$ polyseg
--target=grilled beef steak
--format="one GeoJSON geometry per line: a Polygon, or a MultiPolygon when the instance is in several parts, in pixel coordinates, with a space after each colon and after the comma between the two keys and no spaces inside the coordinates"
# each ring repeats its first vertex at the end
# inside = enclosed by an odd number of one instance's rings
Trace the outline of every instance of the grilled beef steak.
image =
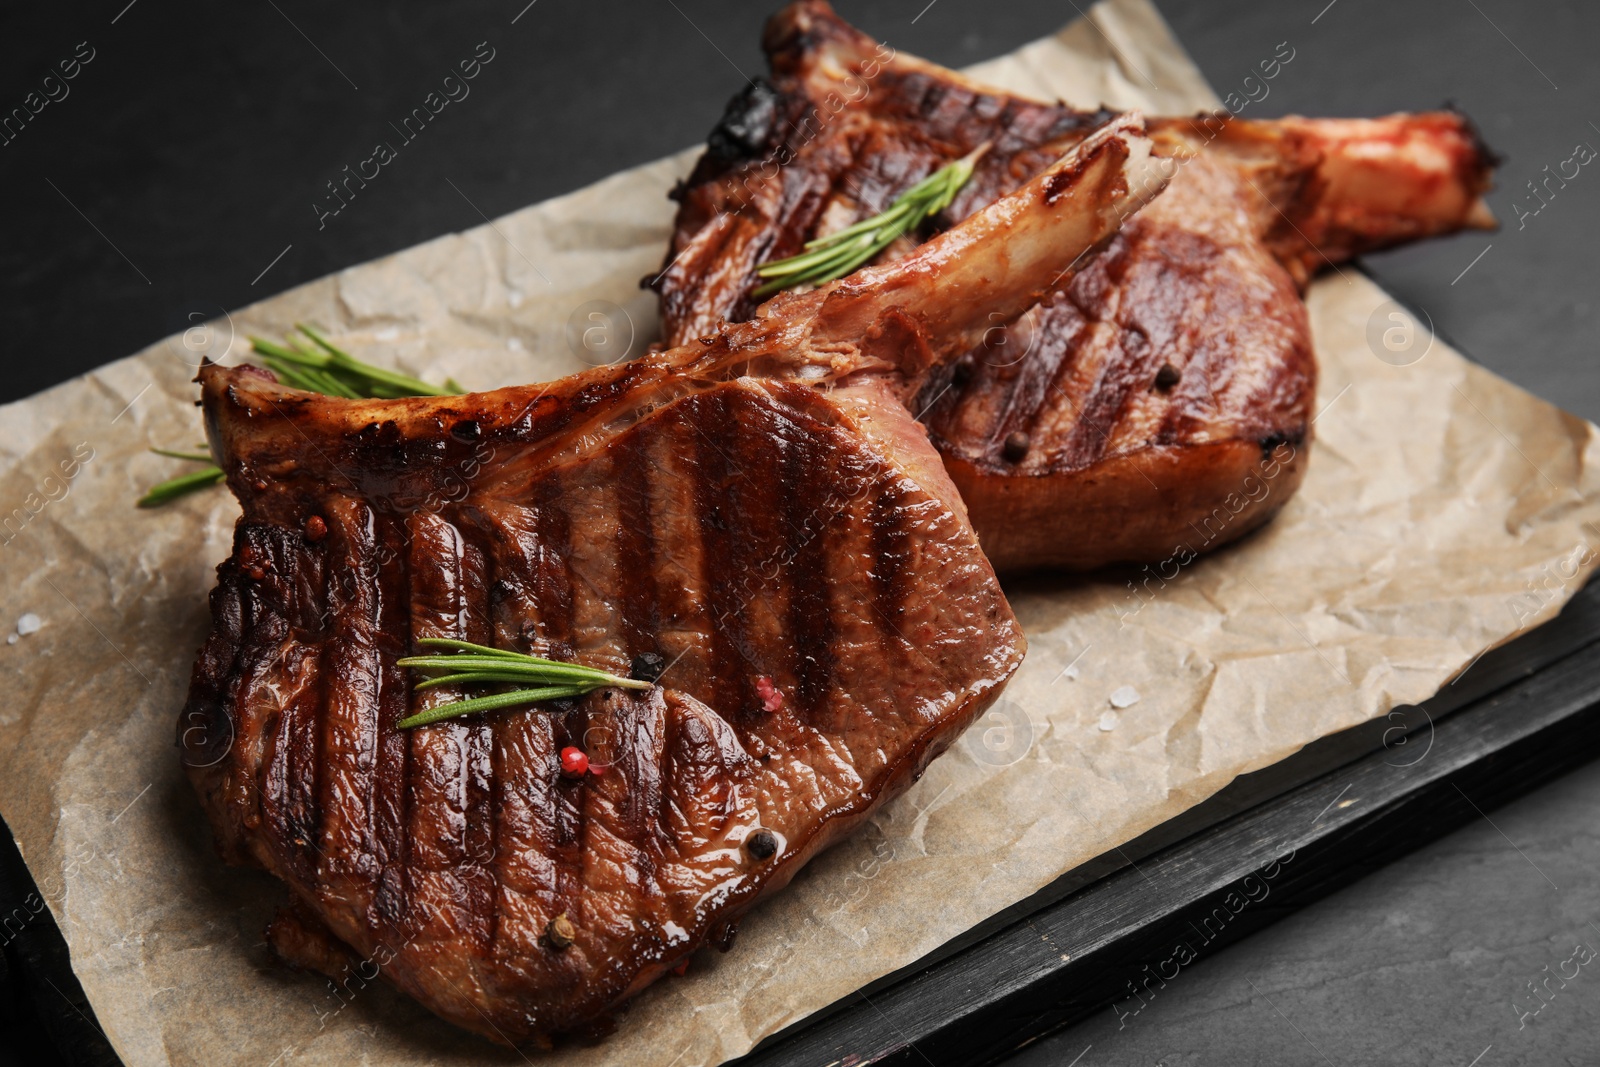
{"type": "Polygon", "coordinates": [[[974,345],[992,319],[1014,317],[1162,185],[1167,172],[1132,119],[1104,131],[1036,180],[906,257],[806,294],[778,296],[752,322],[716,328],[682,348],[550,383],[460,397],[358,402],[299,392],[250,367],[206,366],[200,373],[209,437],[244,512],[212,598],[213,629],[199,657],[178,732],[185,762],[228,861],[262,866],[287,882],[295,901],[270,936],[288,957],[322,968],[361,958],[444,1018],[511,1044],[588,1027],[708,940],[726,943],[740,914],[908,783],[993,700],[1022,659],[1025,641],[937,456],[905,405],[929,369],[974,345]],[[573,701],[398,730],[399,719],[464,695],[446,688],[418,694],[397,662],[424,637],[451,637],[625,672],[639,662],[660,680],[650,691],[604,689],[573,701]],[[596,773],[562,774],[563,747],[582,747],[596,773]]]}
{"type": "MultiPolygon", "coordinates": [[[[1223,114],[1149,121],[1158,152],[1183,162],[1167,194],[1129,223],[1107,249],[1018,322],[996,319],[980,345],[928,381],[916,405],[969,509],[982,544],[997,570],[1152,561],[1222,545],[1264,522],[1290,498],[1303,475],[1317,375],[1299,290],[1319,268],[1395,242],[1492,222],[1481,199],[1493,163],[1464,120],[1451,112],[1371,119],[1242,121],[1223,114]]],[[[764,40],[773,76],[735,97],[684,187],[667,268],[656,280],[668,345],[752,313],[757,267],[882,210],[925,175],[985,142],[992,144],[972,178],[931,229],[956,221],[1012,189],[1112,116],[1013,97],[879,45],[840,20],[822,0],[802,0],[771,19],[764,40]]],[[[909,237],[883,254],[889,260],[915,247],[909,237]]]]}

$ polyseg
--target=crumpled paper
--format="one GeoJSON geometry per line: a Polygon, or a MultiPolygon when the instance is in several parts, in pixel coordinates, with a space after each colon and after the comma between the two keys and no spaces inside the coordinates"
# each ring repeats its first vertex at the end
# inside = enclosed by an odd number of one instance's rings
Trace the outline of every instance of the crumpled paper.
{"type": "MultiPolygon", "coordinates": [[[[1594,567],[1600,488],[1596,428],[1467,363],[1350,268],[1320,280],[1309,296],[1322,376],[1309,478],[1270,528],[1175,570],[1013,582],[1007,589],[1032,642],[1029,657],[999,705],[911,790],[748,917],[730,954],[701,953],[686,977],[662,981],[637,999],[605,1042],[560,1053],[570,1063],[714,1064],[933,949],[1082,864],[1319,737],[1427,697],[1484,651],[1553,616],[1594,567]]],[[[690,166],[697,148],[504,218],[311,283],[3,409],[0,629],[35,611],[44,628],[0,649],[9,698],[0,707],[0,808],[70,945],[75,969],[109,1038],[129,1065],[519,1063],[522,1057],[447,1026],[382,984],[355,976],[338,986],[274,962],[260,932],[284,894],[268,875],[223,868],[178,762],[173,735],[217,562],[226,557],[236,506],[216,490],[152,513],[132,508],[141,489],[175,470],[143,450],[199,440],[191,376],[201,353],[244,358],[247,334],[280,335],[299,319],[321,323],[364,359],[478,387],[552,378],[655,338],[653,300],[636,282],[659,265],[673,211],[664,193],[690,166]]],[[[1112,0],[1057,35],[973,70],[978,79],[1037,96],[1179,114],[1218,102],[1146,0],[1112,0]]]]}

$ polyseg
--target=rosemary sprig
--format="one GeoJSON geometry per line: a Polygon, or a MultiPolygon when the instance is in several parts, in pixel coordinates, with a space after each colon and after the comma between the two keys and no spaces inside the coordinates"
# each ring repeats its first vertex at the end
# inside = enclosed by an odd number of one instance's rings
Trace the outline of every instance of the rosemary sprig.
{"type": "Polygon", "coordinates": [[[204,462],[209,462],[211,458],[210,453],[198,450],[206,446],[201,445],[195,451],[187,451],[156,448],[150,448],[149,451],[155,454],[177,459],[204,462]]]}
{"type": "MultiPolygon", "coordinates": [[[[447,395],[458,395],[467,391],[450,378],[441,386],[362,362],[332,344],[317,328],[301,322],[295,326],[304,339],[291,333],[282,344],[252,336],[252,349],[280,381],[297,388],[349,399],[447,395]]],[[[151,488],[138,500],[139,507],[154,507],[223,481],[224,472],[212,464],[203,469],[170,479],[151,488]]],[[[153,448],[152,452],[172,458],[210,463],[210,455],[153,448]]]]}
{"type": "MultiPolygon", "coordinates": [[[[150,488],[137,502],[137,506],[146,508],[159,506],[192,492],[220,483],[224,477],[224,473],[220,467],[209,465],[210,455],[182,454],[175,458],[208,461],[208,466],[160,483],[150,488]]],[[[163,450],[150,449],[166,456],[174,454],[163,450]]]]}
{"type": "Polygon", "coordinates": [[[489,710],[552,700],[580,697],[598,688],[613,687],[650,690],[652,683],[613,675],[595,668],[503,650],[447,638],[422,638],[416,643],[430,649],[443,650],[449,654],[421,655],[399,659],[398,664],[430,676],[413,687],[418,692],[440,685],[515,684],[520,688],[442,704],[401,720],[396,726],[406,729],[489,710]]]}
{"type": "Polygon", "coordinates": [[[847,275],[875,257],[894,240],[919,226],[923,221],[949,205],[960,188],[970,179],[975,167],[990,146],[987,141],[972,152],[938,170],[900,195],[887,210],[838,232],[806,243],[804,253],[758,267],[757,274],[765,282],[752,291],[752,296],[760,300],[779,291],[805,284],[816,286],[847,275]]]}
{"type": "Polygon", "coordinates": [[[288,384],[329,395],[351,398],[394,398],[408,396],[456,395],[465,391],[453,381],[437,386],[413,377],[359,361],[334,345],[318,329],[300,322],[296,328],[311,344],[291,334],[282,345],[256,336],[251,338],[253,350],[262,357],[262,362],[288,384]]]}

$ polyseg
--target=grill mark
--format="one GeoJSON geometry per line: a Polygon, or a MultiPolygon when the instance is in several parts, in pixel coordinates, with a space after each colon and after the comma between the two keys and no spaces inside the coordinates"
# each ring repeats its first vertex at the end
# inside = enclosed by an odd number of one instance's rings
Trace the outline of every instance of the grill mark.
{"type": "Polygon", "coordinates": [[[1035,310],[1036,348],[1021,358],[1021,367],[1000,411],[990,436],[990,456],[998,456],[1007,435],[1017,431],[1035,434],[1042,413],[1061,392],[1059,382],[1076,361],[1079,343],[1088,327],[1086,320],[1069,302],[1059,306],[1035,310]],[[1071,332],[1062,333],[1061,326],[1071,323],[1071,332]]]}
{"type": "MultiPolygon", "coordinates": [[[[542,922],[529,931],[527,915],[533,901],[551,918],[579,891],[570,847],[561,845],[563,818],[558,793],[565,787],[557,772],[556,715],[547,713],[493,715],[490,753],[493,791],[486,819],[492,824],[489,929],[491,952],[506,960],[537,951],[542,922]]],[[[568,633],[568,615],[560,606],[543,602],[552,586],[565,591],[564,574],[552,575],[549,565],[553,552],[543,533],[566,517],[552,506],[556,492],[543,493],[546,506],[542,511],[498,501],[461,507],[458,519],[482,548],[488,569],[483,582],[490,601],[487,620],[495,647],[528,648],[534,639],[550,640],[549,607],[558,621],[554,632],[568,633]]],[[[560,648],[549,650],[564,657],[571,650],[560,648]]]]}
{"type": "Polygon", "coordinates": [[[655,554],[651,562],[660,628],[656,635],[660,653],[670,666],[667,684],[708,697],[704,681],[714,675],[708,663],[710,626],[709,592],[703,580],[705,546],[696,502],[698,432],[684,416],[687,406],[677,403],[648,421],[651,436],[646,452],[655,473],[651,483],[655,554]]]}
{"type": "MultiPolygon", "coordinates": [[[[489,929],[489,944],[501,957],[518,947],[502,944],[501,929],[513,927],[504,918],[517,873],[513,868],[514,857],[511,843],[515,840],[518,816],[516,792],[507,788],[510,782],[523,780],[521,761],[517,758],[519,740],[526,731],[525,721],[543,716],[525,715],[495,717],[492,723],[491,750],[492,795],[489,814],[492,825],[491,873],[494,890],[489,929]]],[[[502,529],[491,525],[487,517],[473,508],[470,520],[481,535],[495,542],[496,551],[485,551],[494,573],[486,577],[487,588],[492,591],[488,617],[493,647],[517,649],[522,623],[515,616],[515,604],[492,602],[495,595],[512,583],[521,584],[509,565],[519,561],[502,529]]]]}
{"type": "MultiPolygon", "coordinates": [[[[984,357],[989,347],[981,343],[963,358],[971,376],[963,385],[939,386],[937,403],[923,406],[920,420],[941,439],[938,447],[993,464],[1000,464],[1004,441],[1010,433],[1020,430],[1038,437],[1038,425],[1045,412],[1055,410],[1063,398],[1069,399],[1060,382],[1073,371],[1088,324],[1076,307],[1065,299],[1051,306],[1039,305],[1032,311],[1034,339],[1031,347],[1010,366],[998,367],[984,357]]],[[[1006,325],[1008,346],[1017,343],[1015,321],[1006,325]]]]}
{"type": "MultiPolygon", "coordinates": [[[[465,903],[474,929],[481,930],[485,945],[491,944],[498,913],[495,870],[496,781],[493,768],[496,727],[506,716],[529,713],[514,712],[473,716],[467,722],[466,755],[462,762],[462,790],[464,797],[466,863],[481,876],[468,880],[473,890],[465,903]]],[[[462,580],[459,586],[461,629],[464,639],[479,644],[493,644],[494,636],[490,610],[493,556],[474,540],[469,540],[461,524],[452,527],[463,541],[462,580]]]]}
{"type": "MultiPolygon", "coordinates": [[[[1036,402],[996,433],[991,442],[991,458],[998,457],[1006,436],[1017,430],[1028,433],[1032,439],[1045,440],[1057,438],[1059,433],[1043,425],[1047,415],[1070,410],[1078,403],[1068,385],[1092,351],[1095,338],[1094,323],[1076,304],[1064,299],[1057,307],[1045,310],[1041,325],[1044,350],[1033,354],[1049,371],[1036,402]]],[[[1073,439],[1070,432],[1053,462],[1058,466],[1072,455],[1073,439]]],[[[1081,417],[1081,405],[1075,416],[1081,417]]]]}
{"type": "Polygon", "coordinates": [[[298,814],[296,821],[297,836],[305,842],[301,852],[305,867],[314,871],[321,818],[318,795],[321,772],[323,722],[327,714],[328,689],[322,668],[327,647],[322,641],[329,628],[331,605],[328,595],[326,557],[321,547],[302,547],[295,555],[295,600],[304,605],[304,613],[296,621],[297,636],[311,661],[306,666],[311,676],[285,728],[288,734],[287,787],[289,808],[298,814]]]}
{"type": "Polygon", "coordinates": [[[762,704],[755,688],[755,674],[770,673],[762,657],[763,638],[751,625],[762,590],[758,568],[764,544],[772,544],[771,524],[781,508],[781,496],[768,427],[749,427],[751,396],[740,386],[726,386],[695,398],[688,419],[699,431],[696,451],[702,474],[696,508],[707,536],[700,580],[707,588],[712,642],[712,686],[718,698],[715,706],[724,717],[747,715],[762,704]]]}
{"type": "Polygon", "coordinates": [[[786,237],[798,253],[803,244],[819,231],[821,218],[834,206],[848,203],[852,207],[846,226],[879,212],[887,205],[880,202],[884,188],[882,183],[871,183],[872,171],[860,158],[867,145],[860,148],[854,148],[850,161],[844,166],[822,174],[828,188],[816,212],[808,220],[796,217],[787,220],[786,237]]]}
{"type": "Polygon", "coordinates": [[[648,456],[648,435],[655,433],[647,424],[622,435],[614,447],[614,479],[618,520],[615,552],[618,587],[621,591],[623,639],[628,657],[659,652],[660,605],[655,578],[655,556],[654,511],[651,498],[651,463],[648,456]]]}
{"type": "Polygon", "coordinates": [[[408,633],[411,579],[402,527],[391,519],[382,525],[383,560],[380,588],[394,592],[381,604],[382,632],[387,667],[376,719],[378,746],[373,805],[374,834],[380,871],[372,910],[408,939],[419,923],[412,913],[404,876],[396,873],[407,870],[411,862],[410,837],[406,830],[410,816],[411,792],[409,785],[412,763],[412,737],[394,725],[405,715],[411,700],[405,672],[393,662],[407,651],[404,635],[408,633]]]}
{"type": "Polygon", "coordinates": [[[733,486],[738,476],[726,451],[731,413],[725,387],[684,402],[686,422],[699,431],[695,436],[694,503],[700,519],[703,546],[701,584],[706,591],[710,646],[708,688],[714,705],[724,717],[732,718],[755,703],[755,689],[739,651],[745,638],[740,618],[746,606],[726,569],[736,557],[735,512],[740,509],[733,486]],[[708,435],[707,425],[718,432],[721,442],[708,435]]]}
{"type": "Polygon", "coordinates": [[[1076,467],[1092,465],[1104,458],[1109,449],[1111,433],[1126,396],[1126,388],[1109,373],[1108,364],[1116,362],[1115,356],[1103,363],[1099,375],[1084,400],[1063,450],[1063,456],[1069,465],[1076,467]]]}
{"type": "Polygon", "coordinates": [[[551,817],[550,851],[555,862],[554,899],[551,906],[553,916],[567,910],[573,921],[581,927],[584,917],[581,910],[586,882],[586,854],[593,852],[588,843],[589,817],[586,783],[568,781],[561,777],[558,754],[564,746],[580,742],[587,727],[586,716],[574,710],[563,715],[545,717],[550,729],[544,776],[549,785],[551,817]]]}
{"type": "Polygon", "coordinates": [[[1094,341],[1093,325],[1102,324],[1111,331],[1110,344],[1115,349],[1099,362],[1097,375],[1082,400],[1069,434],[1062,446],[1060,464],[1067,466],[1088,466],[1102,459],[1109,451],[1112,433],[1136,382],[1144,379],[1142,363],[1132,344],[1146,339],[1122,320],[1122,281],[1129,265],[1126,245],[1120,235],[1108,250],[1075,280],[1070,290],[1073,304],[1081,310],[1085,320],[1085,346],[1076,346],[1078,358],[1062,366],[1063,373],[1076,373],[1085,348],[1094,341]]]}
{"type": "Polygon", "coordinates": [[[376,709],[381,693],[382,655],[374,642],[380,631],[381,599],[376,515],[362,502],[341,499],[328,517],[336,530],[342,576],[330,597],[334,627],[329,653],[329,669],[324,672],[328,698],[322,719],[319,761],[326,772],[318,784],[322,867],[328,874],[366,876],[375,874],[371,832],[371,809],[376,750],[376,709]]]}
{"type": "Polygon", "coordinates": [[[324,555],[319,547],[306,544],[297,532],[285,532],[285,555],[288,565],[285,611],[300,640],[309,642],[318,638],[324,630],[327,616],[324,555]]]}
{"type": "Polygon", "coordinates": [[[285,749],[283,801],[288,814],[288,840],[299,845],[299,857],[306,870],[314,870],[321,815],[319,800],[322,725],[327,712],[327,688],[317,680],[322,674],[323,657],[320,649],[310,652],[305,668],[312,672],[311,680],[280,721],[279,736],[285,749]]]}
{"type": "MultiPolygon", "coordinates": [[[[333,637],[334,597],[331,591],[326,595],[324,631],[327,635],[320,648],[318,678],[315,684],[315,699],[306,726],[312,736],[305,746],[308,766],[302,769],[307,796],[305,804],[308,815],[306,841],[319,844],[324,838],[325,817],[322,801],[328,762],[325,740],[331,715],[333,672],[319,669],[330,656],[333,637]]],[[[332,566],[326,579],[331,580],[332,566]]]]}
{"type": "Polygon", "coordinates": [[[793,651],[794,696],[801,718],[811,723],[820,714],[833,688],[833,623],[825,581],[827,527],[849,504],[850,493],[841,494],[833,472],[820,469],[825,458],[811,434],[796,434],[784,451],[781,483],[786,489],[782,502],[786,523],[790,530],[792,555],[787,557],[789,644],[793,651]]]}
{"type": "Polygon", "coordinates": [[[481,505],[465,504],[458,509],[457,518],[464,530],[471,529],[474,540],[482,546],[493,567],[492,579],[486,584],[489,591],[488,622],[500,647],[529,652],[541,638],[543,611],[539,600],[540,592],[542,543],[538,530],[538,512],[533,508],[496,500],[481,505]]]}
{"type": "MultiPolygon", "coordinates": [[[[415,861],[408,865],[407,909],[420,911],[423,904],[439,909],[427,921],[456,931],[479,947],[486,946],[493,899],[487,847],[491,728],[482,716],[447,721],[410,731],[414,753],[413,772],[408,781],[414,811],[408,825],[415,861]]],[[[413,638],[446,636],[482,642],[489,637],[483,551],[463,537],[460,529],[438,513],[420,512],[409,516],[411,591],[400,626],[408,625],[413,638]]],[[[412,707],[422,709],[468,694],[454,690],[409,695],[412,707]]]]}
{"type": "MultiPolygon", "coordinates": [[[[466,836],[468,737],[471,728],[466,720],[452,719],[411,733],[417,760],[410,783],[415,812],[408,826],[420,867],[430,870],[448,869],[464,862],[467,854],[466,836]]],[[[433,514],[413,514],[410,519],[410,570],[413,582],[407,625],[414,647],[419,639],[432,637],[464,637],[464,599],[462,595],[464,545],[457,530],[433,514]]],[[[466,695],[453,687],[410,694],[408,711],[415,713],[466,695]]]]}
{"type": "MultiPolygon", "coordinates": [[[[786,524],[784,504],[790,490],[782,480],[784,452],[792,441],[806,432],[784,416],[767,393],[744,391],[730,394],[730,406],[735,413],[722,446],[730,457],[738,457],[738,498],[735,508],[735,557],[730,561],[747,602],[740,614],[737,647],[743,652],[753,691],[755,675],[768,675],[781,688],[793,684],[792,649],[787,633],[789,585],[781,567],[774,573],[764,565],[769,560],[780,560],[791,544],[794,531],[786,524]]],[[[760,707],[760,700],[753,700],[752,709],[760,707]]]]}
{"type": "Polygon", "coordinates": [[[240,531],[235,589],[249,626],[247,641],[235,663],[238,680],[235,701],[250,693],[267,693],[265,714],[259,723],[238,723],[234,743],[245,743],[238,733],[254,734],[260,746],[260,781],[252,796],[263,820],[276,832],[281,858],[292,872],[303,879],[315,870],[317,799],[309,791],[306,779],[294,774],[315,752],[314,742],[307,743],[307,722],[314,729],[318,691],[316,664],[318,651],[300,643],[299,608],[295,594],[303,582],[296,536],[274,527],[254,525],[240,531]]]}
{"type": "MultiPolygon", "coordinates": [[[[746,270],[753,272],[760,263],[799,253],[806,234],[814,231],[830,201],[837,177],[825,169],[808,169],[798,172],[782,171],[776,180],[780,181],[773,214],[778,223],[765,238],[746,270]]],[[[758,302],[747,295],[753,285],[738,289],[741,306],[748,306],[752,314],[758,302]]]]}
{"type": "Polygon", "coordinates": [[[911,593],[913,533],[908,516],[902,506],[903,490],[897,482],[887,481],[874,496],[869,515],[873,561],[870,573],[874,591],[874,606],[879,630],[900,638],[899,622],[911,593]]]}
{"type": "MultiPolygon", "coordinates": [[[[620,758],[604,779],[580,790],[588,823],[604,825],[616,838],[632,847],[627,859],[644,905],[664,897],[659,885],[661,816],[663,788],[661,689],[635,695],[613,690],[598,692],[583,702],[585,717],[592,731],[605,733],[620,758]]],[[[601,752],[607,746],[597,741],[592,747],[601,752]]]]}
{"type": "Polygon", "coordinates": [[[551,916],[560,912],[556,905],[559,880],[552,831],[555,821],[548,774],[550,725],[547,715],[518,717],[503,724],[498,733],[497,772],[505,776],[498,807],[497,852],[497,925],[493,944],[499,954],[512,958],[534,951],[542,924],[519,921],[512,908],[520,915],[535,901],[551,916]]]}

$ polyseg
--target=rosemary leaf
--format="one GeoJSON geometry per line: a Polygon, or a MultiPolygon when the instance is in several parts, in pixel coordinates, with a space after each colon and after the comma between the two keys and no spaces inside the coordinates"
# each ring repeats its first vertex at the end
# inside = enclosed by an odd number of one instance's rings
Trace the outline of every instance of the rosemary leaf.
{"type": "Polygon", "coordinates": [[[541,660],[531,657],[521,660],[498,657],[457,655],[437,657],[409,657],[398,661],[398,665],[423,672],[444,672],[449,674],[489,672],[516,676],[521,679],[554,684],[580,684],[595,688],[613,686],[648,690],[650,683],[615,676],[599,670],[577,664],[541,660]]]}
{"type": "Polygon", "coordinates": [[[398,721],[397,727],[403,729],[432,724],[446,719],[523,704],[582,696],[588,690],[577,686],[550,686],[490,695],[439,705],[398,721]]]}
{"type": "Polygon", "coordinates": [[[322,334],[309,324],[299,323],[296,327],[327,353],[333,364],[340,369],[365,378],[375,384],[385,385],[414,396],[448,395],[453,391],[447,386],[435,386],[413,377],[358,361],[328,341],[322,334]]]}
{"type": "Polygon", "coordinates": [[[415,643],[422,646],[433,648],[443,648],[461,652],[468,652],[511,659],[535,658],[507,650],[500,649],[451,638],[420,638],[415,643]]]}
{"type": "Polygon", "coordinates": [[[949,205],[961,187],[969,180],[978,161],[989,148],[987,142],[968,155],[939,169],[901,194],[887,210],[837,232],[808,242],[800,254],[760,266],[756,275],[764,282],[750,293],[759,300],[781,291],[803,285],[820,285],[852,273],[878,255],[894,241],[949,205]]]}
{"type": "Polygon", "coordinates": [[[612,676],[582,665],[556,662],[547,663],[538,661],[524,662],[505,658],[464,655],[433,657],[409,657],[398,662],[400,666],[421,671],[443,671],[451,673],[466,671],[493,671],[513,673],[525,676],[570,678],[579,682],[593,682],[597,685],[617,683],[610,681],[612,676]]]}
{"type": "Polygon", "coordinates": [[[224,473],[219,467],[209,466],[200,470],[176,477],[158,484],[149,489],[137,502],[139,507],[153,507],[162,505],[195,491],[205,488],[223,481],[224,473]]]}
{"type": "Polygon", "coordinates": [[[614,687],[648,690],[653,683],[618,676],[584,665],[538,657],[449,638],[424,638],[415,642],[422,647],[450,652],[445,654],[411,656],[397,660],[398,665],[431,676],[413,686],[419,692],[445,685],[513,684],[521,688],[440,705],[402,720],[398,725],[404,729],[462,715],[548,700],[582,696],[599,688],[614,687]]]}
{"type": "Polygon", "coordinates": [[[415,685],[413,689],[418,692],[446,685],[468,684],[501,682],[506,683],[525,683],[529,680],[526,676],[510,672],[472,671],[456,674],[449,674],[430,678],[415,685]]]}

